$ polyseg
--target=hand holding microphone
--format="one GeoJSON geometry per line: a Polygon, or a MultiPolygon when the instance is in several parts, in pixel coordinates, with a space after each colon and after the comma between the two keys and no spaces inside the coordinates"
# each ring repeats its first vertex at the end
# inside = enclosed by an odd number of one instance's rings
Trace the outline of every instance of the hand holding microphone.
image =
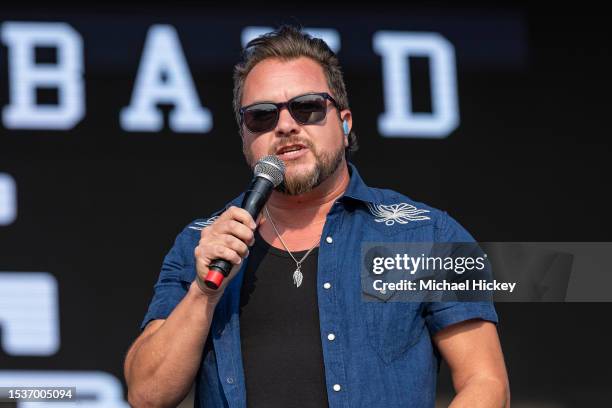
{"type": "Polygon", "coordinates": [[[254,177],[246,191],[240,208],[236,207],[230,207],[217,218],[214,223],[202,230],[200,242],[195,251],[197,278],[198,284],[203,293],[218,294],[218,289],[226,277],[233,278],[241,262],[248,254],[248,247],[254,244],[255,221],[269,197],[274,187],[278,186],[284,179],[285,164],[277,156],[266,156],[257,162],[254,169],[254,177]]]}

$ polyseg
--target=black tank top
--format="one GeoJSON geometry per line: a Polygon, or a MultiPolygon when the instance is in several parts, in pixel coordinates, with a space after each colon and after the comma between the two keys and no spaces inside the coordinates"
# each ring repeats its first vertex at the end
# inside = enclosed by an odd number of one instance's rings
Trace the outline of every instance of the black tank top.
{"type": "MultiPolygon", "coordinates": [[[[241,291],[240,308],[240,326],[241,348],[245,375],[248,407],[264,407],[305,407],[328,407],[321,341],[317,295],[317,270],[318,248],[314,249],[302,264],[303,281],[299,287],[294,284],[292,276],[297,266],[289,253],[272,247],[256,232],[256,242],[250,251],[241,291]]],[[[298,262],[307,251],[292,252],[298,262]]]]}

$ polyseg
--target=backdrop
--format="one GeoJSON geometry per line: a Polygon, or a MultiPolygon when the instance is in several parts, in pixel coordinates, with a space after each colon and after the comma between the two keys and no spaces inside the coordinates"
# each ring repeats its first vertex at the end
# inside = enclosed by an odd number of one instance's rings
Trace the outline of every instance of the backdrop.
{"type": "MultiPolygon", "coordinates": [[[[514,2],[495,7],[479,3],[400,6],[384,3],[346,7],[314,3],[298,8],[284,4],[218,6],[189,4],[110,3],[104,6],[26,5],[19,1],[0,9],[0,220],[0,382],[23,377],[74,384],[118,408],[125,394],[121,362],[144,316],[162,260],[180,230],[195,218],[207,216],[243,190],[252,175],[244,162],[232,108],[232,69],[246,40],[281,23],[299,23],[334,47],[343,66],[360,149],[352,159],[369,185],[390,188],[450,213],[480,241],[610,241],[609,155],[610,63],[609,30],[602,14],[585,8],[539,10],[514,2]]],[[[498,303],[499,329],[510,377],[514,406],[562,407],[608,405],[611,399],[609,303],[498,303]]],[[[441,405],[453,391],[444,368],[439,385],[441,405]]]]}

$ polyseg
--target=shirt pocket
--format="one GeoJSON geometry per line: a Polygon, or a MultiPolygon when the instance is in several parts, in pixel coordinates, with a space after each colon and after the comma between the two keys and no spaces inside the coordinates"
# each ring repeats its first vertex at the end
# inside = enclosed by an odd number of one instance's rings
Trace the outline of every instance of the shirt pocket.
{"type": "Polygon", "coordinates": [[[385,363],[390,363],[403,355],[413,346],[417,343],[421,336],[425,327],[424,321],[421,315],[422,310],[421,303],[413,302],[393,302],[374,301],[370,302],[364,302],[369,344],[385,363]]]}

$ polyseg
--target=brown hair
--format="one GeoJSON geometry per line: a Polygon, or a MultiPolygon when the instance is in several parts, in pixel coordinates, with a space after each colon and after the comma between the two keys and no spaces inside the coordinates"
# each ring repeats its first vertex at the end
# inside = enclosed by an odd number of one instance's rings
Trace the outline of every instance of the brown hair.
{"type": "MultiPolygon", "coordinates": [[[[313,38],[298,27],[287,25],[282,25],[276,30],[253,39],[246,46],[242,54],[242,60],[235,65],[234,72],[233,108],[238,125],[241,126],[239,112],[243,91],[244,83],[248,74],[257,63],[269,58],[277,58],[283,60],[290,60],[305,57],[312,59],[322,67],[326,77],[328,85],[337,104],[338,111],[349,108],[348,98],[339,62],[335,54],[324,41],[318,38],[313,38]]],[[[356,134],[351,130],[348,136],[348,146],[345,150],[346,157],[357,150],[358,146],[356,134]]]]}

